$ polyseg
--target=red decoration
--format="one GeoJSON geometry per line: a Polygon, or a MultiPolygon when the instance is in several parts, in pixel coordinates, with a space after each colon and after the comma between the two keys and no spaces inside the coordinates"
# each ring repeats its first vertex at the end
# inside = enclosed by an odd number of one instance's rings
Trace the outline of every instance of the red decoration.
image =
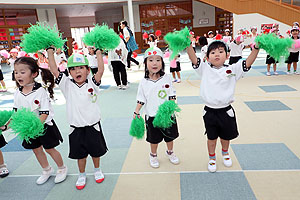
{"type": "Polygon", "coordinates": [[[222,39],[222,35],[221,34],[217,34],[215,38],[217,40],[221,40],[222,39]]]}
{"type": "Polygon", "coordinates": [[[137,57],[137,53],[135,52],[132,53],[133,58],[136,58],[137,57]]]}
{"type": "Polygon", "coordinates": [[[233,72],[230,70],[226,70],[227,75],[228,74],[231,74],[233,72]]]}
{"type": "Polygon", "coordinates": [[[155,55],[158,53],[155,51],[152,53],[155,55]]]}
{"type": "Polygon", "coordinates": [[[147,39],[149,37],[147,33],[148,32],[144,32],[142,36],[144,38],[142,39],[147,39]]]}
{"type": "Polygon", "coordinates": [[[124,36],[121,34],[119,35],[121,39],[124,39],[124,36]]]}
{"type": "Polygon", "coordinates": [[[270,29],[265,29],[263,32],[263,34],[268,34],[270,31],[270,29]]]}
{"type": "Polygon", "coordinates": [[[196,40],[199,40],[200,36],[198,36],[197,35],[196,40]]]}
{"type": "Polygon", "coordinates": [[[285,33],[289,35],[291,34],[291,31],[289,30],[285,33]]]}
{"type": "Polygon", "coordinates": [[[88,92],[92,93],[93,92],[93,88],[89,88],[88,91],[88,92]]]}
{"type": "Polygon", "coordinates": [[[161,31],[159,30],[158,29],[155,33],[156,36],[161,36],[161,31]]]}
{"type": "Polygon", "coordinates": [[[38,58],[38,54],[36,52],[34,55],[35,58],[38,58]]]}
{"type": "Polygon", "coordinates": [[[165,88],[169,88],[169,84],[167,84],[166,83],[165,88]]]}
{"type": "Polygon", "coordinates": [[[38,105],[39,103],[39,101],[38,100],[34,100],[34,103],[38,105]]]}

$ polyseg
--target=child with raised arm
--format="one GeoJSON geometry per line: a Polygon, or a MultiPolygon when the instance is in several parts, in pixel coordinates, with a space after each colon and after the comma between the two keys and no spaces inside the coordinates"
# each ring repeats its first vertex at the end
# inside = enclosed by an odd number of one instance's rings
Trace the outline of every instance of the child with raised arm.
{"type": "Polygon", "coordinates": [[[106,143],[102,131],[100,123],[100,111],[99,104],[97,104],[97,98],[100,91],[99,87],[104,70],[104,65],[102,56],[100,50],[96,50],[96,54],[98,63],[98,72],[92,76],[88,76],[90,71],[88,60],[83,55],[75,53],[68,60],[68,69],[71,77],[67,77],[64,73],[58,71],[54,58],[54,48],[51,47],[47,49],[50,69],[56,78],[56,82],[64,95],[66,99],[67,113],[68,121],[70,125],[69,146],[70,144],[69,158],[73,159],[77,159],[78,166],[80,174],[76,183],[76,187],[79,191],[84,188],[86,184],[86,175],[85,170],[87,157],[89,154],[92,158],[94,166],[94,175],[96,183],[100,183],[104,180],[104,176],[100,168],[100,157],[104,155],[107,151],[106,143]]]}
{"type": "Polygon", "coordinates": [[[222,148],[223,162],[225,166],[230,167],[233,165],[228,151],[229,147],[230,141],[239,135],[236,120],[235,113],[231,105],[234,100],[234,93],[236,82],[242,77],[243,73],[249,71],[259,52],[258,48],[255,44],[251,53],[246,60],[240,60],[236,63],[231,65],[224,65],[225,61],[229,57],[227,45],[221,41],[214,41],[209,44],[207,52],[207,61],[203,62],[204,61],[196,56],[191,45],[187,48],[187,52],[195,70],[201,77],[200,95],[205,103],[203,114],[207,137],[208,139],[207,144],[209,156],[208,169],[209,172],[215,172],[217,168],[216,165],[216,160],[215,151],[217,140],[220,137],[222,148]]]}
{"type": "Polygon", "coordinates": [[[147,136],[146,141],[150,143],[150,149],[151,151],[149,156],[150,160],[150,166],[154,168],[159,168],[159,162],[157,152],[158,144],[164,140],[167,146],[166,154],[172,164],[179,164],[179,160],[173,151],[173,141],[179,136],[177,124],[174,117],[175,123],[171,127],[166,129],[158,128],[153,126],[153,121],[158,111],[158,107],[166,101],[172,100],[176,100],[176,95],[175,90],[172,85],[172,80],[169,75],[165,74],[164,69],[165,65],[163,59],[163,54],[161,50],[155,46],[151,48],[147,49],[144,55],[145,73],[144,77],[139,84],[137,96],[137,105],[133,117],[140,117],[140,110],[144,105],[144,110],[146,115],[145,118],[147,130],[147,136]]]}

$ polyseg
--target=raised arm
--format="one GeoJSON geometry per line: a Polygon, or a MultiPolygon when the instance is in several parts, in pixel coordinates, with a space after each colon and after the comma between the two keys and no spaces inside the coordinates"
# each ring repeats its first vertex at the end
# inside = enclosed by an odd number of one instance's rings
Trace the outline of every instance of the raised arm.
{"type": "Polygon", "coordinates": [[[193,48],[192,49],[192,45],[191,45],[187,48],[187,52],[189,56],[190,61],[191,59],[192,64],[196,65],[197,63],[197,57],[193,48]]]}
{"type": "Polygon", "coordinates": [[[259,52],[259,47],[258,49],[257,44],[256,44],[252,47],[254,47],[251,52],[251,53],[246,60],[246,66],[247,68],[251,67],[251,66],[254,62],[259,52]]]}
{"type": "Polygon", "coordinates": [[[100,50],[96,50],[96,54],[98,66],[98,71],[94,76],[94,77],[96,81],[97,82],[99,83],[100,82],[104,72],[104,64],[102,55],[100,50]]]}
{"type": "Polygon", "coordinates": [[[55,77],[58,78],[59,74],[58,68],[55,61],[54,54],[54,48],[49,48],[47,49],[48,57],[48,58],[50,70],[55,77]]]}

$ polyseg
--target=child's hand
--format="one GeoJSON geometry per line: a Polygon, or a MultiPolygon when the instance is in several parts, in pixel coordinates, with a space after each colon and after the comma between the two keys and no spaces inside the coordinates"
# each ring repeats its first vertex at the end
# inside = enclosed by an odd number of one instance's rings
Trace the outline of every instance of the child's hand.
{"type": "Polygon", "coordinates": [[[133,118],[136,119],[136,115],[139,119],[140,118],[140,114],[135,112],[134,113],[133,118]]]}
{"type": "Polygon", "coordinates": [[[1,126],[0,129],[0,130],[5,131],[7,130],[7,125],[3,125],[5,126],[1,126]]]}

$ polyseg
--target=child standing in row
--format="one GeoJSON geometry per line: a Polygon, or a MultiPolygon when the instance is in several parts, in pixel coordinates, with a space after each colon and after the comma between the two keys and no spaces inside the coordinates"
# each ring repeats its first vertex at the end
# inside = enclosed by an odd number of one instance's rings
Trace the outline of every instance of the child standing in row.
{"type": "MultiPolygon", "coordinates": [[[[287,74],[292,74],[290,70],[291,70],[291,65],[293,65],[294,70],[294,74],[300,74],[297,71],[297,64],[299,60],[299,49],[293,48],[293,47],[289,49],[290,54],[287,60],[286,59],[287,67],[287,74]]],[[[299,39],[299,28],[297,26],[293,26],[291,30],[291,37],[294,41],[295,40],[299,39]]]]}
{"type": "MultiPolygon", "coordinates": [[[[11,59],[10,57],[7,61],[7,63],[11,68],[13,71],[14,69],[14,64],[17,58],[18,54],[18,50],[15,48],[11,49],[10,51],[11,59]]],[[[15,81],[14,74],[14,70],[12,73],[12,80],[15,81]]]]}
{"type": "Polygon", "coordinates": [[[4,77],[1,69],[2,56],[0,54],[0,92],[6,92],[7,90],[6,85],[4,81],[4,77]]]}
{"type": "Polygon", "coordinates": [[[236,63],[241,59],[242,59],[242,52],[245,47],[244,43],[244,39],[243,35],[237,35],[234,40],[234,41],[230,43],[229,48],[230,52],[229,65],[236,63]]]}
{"type": "Polygon", "coordinates": [[[140,117],[140,111],[143,106],[145,106],[145,116],[147,132],[147,136],[146,141],[150,143],[150,163],[151,167],[155,168],[159,168],[159,162],[157,156],[157,151],[158,145],[163,139],[166,143],[167,147],[166,154],[172,164],[179,164],[179,160],[177,156],[173,153],[173,142],[179,135],[176,120],[174,116],[175,123],[169,128],[165,129],[157,128],[153,127],[152,123],[154,119],[159,106],[166,101],[176,99],[175,90],[172,85],[172,78],[165,74],[164,69],[165,65],[163,61],[163,55],[162,51],[157,47],[147,49],[144,55],[145,72],[145,76],[141,81],[138,88],[137,99],[137,105],[134,113],[133,118],[140,117]]]}
{"type": "MultiPolygon", "coordinates": [[[[271,76],[270,70],[271,66],[272,63],[273,65],[273,67],[274,75],[278,75],[278,72],[276,72],[277,65],[278,61],[274,61],[276,60],[268,54],[266,58],[267,70],[266,76],[267,74],[267,76],[271,76]]],[[[270,30],[270,34],[274,34],[274,37],[278,37],[278,29],[274,29],[276,28],[270,30]]]]}
{"type": "MultiPolygon", "coordinates": [[[[53,96],[54,78],[50,71],[39,67],[34,59],[29,57],[19,57],[14,64],[14,72],[17,86],[19,87],[16,91],[14,97],[14,105],[13,109],[16,111],[22,108],[30,108],[39,118],[44,125],[45,131],[44,135],[34,139],[30,139],[28,142],[24,140],[22,146],[26,149],[32,149],[39,163],[43,169],[42,174],[37,180],[36,183],[40,185],[46,182],[53,173],[53,168],[49,165],[44,149],[50,155],[57,165],[58,168],[54,182],[57,183],[64,181],[67,175],[67,168],[64,163],[60,153],[55,149],[63,140],[59,130],[56,125],[53,119],[54,115],[50,100],[53,96]],[[50,83],[50,86],[47,88],[50,95],[50,98],[45,88],[44,89],[40,83],[35,82],[35,78],[39,75],[39,70],[42,70],[42,79],[45,84],[50,83]]],[[[5,126],[5,130],[7,127],[10,122],[9,122],[5,126]]]]}
{"type": "Polygon", "coordinates": [[[100,121],[100,111],[99,104],[97,104],[97,100],[100,90],[99,88],[104,70],[104,65],[102,56],[100,50],[96,50],[96,55],[98,63],[98,72],[92,76],[88,76],[90,72],[89,64],[87,58],[80,54],[76,53],[69,57],[68,62],[68,66],[69,74],[73,79],[58,71],[54,58],[54,48],[51,47],[47,49],[49,61],[50,69],[53,74],[56,78],[56,83],[60,88],[66,99],[67,113],[68,121],[70,125],[71,132],[69,136],[69,143],[70,147],[69,158],[77,160],[79,171],[80,173],[76,183],[76,187],[79,191],[84,188],[86,184],[86,174],[85,172],[87,155],[91,155],[94,166],[94,178],[97,183],[104,181],[104,176],[100,168],[100,157],[104,155],[107,151],[106,143],[102,131],[100,121]]]}
{"type": "Polygon", "coordinates": [[[96,74],[98,70],[97,56],[96,58],[96,56],[94,47],[90,46],[88,46],[88,53],[86,57],[87,57],[90,69],[91,69],[92,74],[96,74]]]}
{"type": "Polygon", "coordinates": [[[181,72],[180,59],[180,54],[176,55],[174,59],[171,61],[170,62],[170,71],[172,74],[173,78],[173,82],[180,83],[181,81],[181,77],[180,70],[181,72]],[[177,74],[177,78],[176,80],[176,76],[177,74]]]}
{"type": "Polygon", "coordinates": [[[241,60],[234,64],[230,65],[226,65],[224,64],[229,55],[227,45],[221,41],[215,41],[208,45],[207,58],[207,62],[205,62],[196,56],[191,45],[188,47],[187,52],[195,70],[201,77],[201,81],[200,94],[205,103],[203,114],[207,137],[208,139],[207,144],[209,156],[208,169],[209,172],[215,172],[217,168],[216,165],[216,161],[215,150],[218,137],[220,137],[222,148],[223,162],[225,166],[230,167],[233,165],[228,151],[229,147],[230,141],[239,135],[236,120],[235,113],[231,105],[234,100],[234,92],[237,81],[242,77],[243,73],[249,71],[251,66],[257,57],[259,51],[256,45],[246,60],[241,60]]]}

